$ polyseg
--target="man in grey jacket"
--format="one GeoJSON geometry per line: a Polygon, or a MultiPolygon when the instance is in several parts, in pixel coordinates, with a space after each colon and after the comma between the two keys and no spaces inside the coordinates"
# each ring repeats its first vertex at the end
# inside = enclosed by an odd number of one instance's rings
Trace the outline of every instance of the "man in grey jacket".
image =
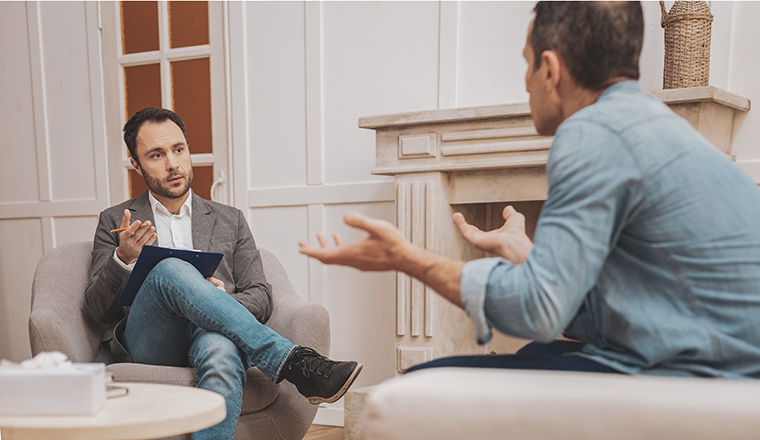
{"type": "Polygon", "coordinates": [[[184,124],[179,116],[167,109],[147,108],[133,115],[124,128],[124,137],[136,172],[144,178],[149,190],[138,197],[102,211],[95,236],[89,284],[85,293],[86,308],[95,320],[109,325],[102,359],[106,361],[133,362],[158,365],[195,367],[197,387],[217,392],[226,398],[227,416],[219,425],[193,434],[194,439],[232,439],[239,416],[247,367],[256,366],[275,383],[288,379],[313,404],[336,401],[346,392],[363,367],[357,362],[335,362],[320,355],[310,348],[297,346],[264,325],[272,312],[271,287],[266,281],[259,252],[242,212],[235,208],[201,199],[190,190],[193,173],[184,124]],[[123,307],[118,304],[122,290],[144,245],[152,245],[223,253],[224,257],[213,276],[206,279],[190,264],[174,258],[165,259],[151,271],[141,287],[131,307],[123,307]]]}

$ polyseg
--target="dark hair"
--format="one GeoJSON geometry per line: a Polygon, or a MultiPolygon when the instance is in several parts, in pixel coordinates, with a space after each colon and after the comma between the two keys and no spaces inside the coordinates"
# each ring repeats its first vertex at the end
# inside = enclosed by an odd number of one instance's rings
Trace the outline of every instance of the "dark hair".
{"type": "Polygon", "coordinates": [[[186,140],[186,129],[181,117],[172,111],[167,109],[152,107],[148,107],[134,114],[125,125],[123,129],[124,133],[124,140],[132,158],[139,164],[139,159],[136,153],[136,139],[140,128],[146,122],[161,123],[167,120],[173,121],[182,131],[186,140]]]}
{"type": "Polygon", "coordinates": [[[534,51],[534,68],[538,69],[541,64],[541,54],[546,50],[554,50],[561,56],[573,77],[579,85],[585,88],[597,90],[606,87],[612,78],[621,76],[639,80],[639,58],[643,43],[643,14],[640,2],[589,2],[541,1],[534,8],[535,20],[528,40],[534,51]]]}

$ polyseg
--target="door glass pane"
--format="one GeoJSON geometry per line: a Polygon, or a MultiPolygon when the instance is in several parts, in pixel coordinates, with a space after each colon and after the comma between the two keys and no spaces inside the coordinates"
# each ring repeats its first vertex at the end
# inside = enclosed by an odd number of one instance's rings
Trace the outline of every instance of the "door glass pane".
{"type": "Polygon", "coordinates": [[[173,110],[182,117],[186,127],[188,144],[191,154],[206,153],[212,153],[211,110],[211,103],[209,63],[209,58],[175,62],[171,63],[172,91],[172,100],[173,110]]]}
{"type": "MultiPolygon", "coordinates": [[[[210,193],[211,186],[213,182],[213,166],[193,166],[193,172],[194,176],[193,181],[192,188],[195,193],[202,198],[207,200],[211,200],[210,193]]],[[[137,197],[147,190],[147,186],[144,181],[143,177],[133,170],[129,170],[130,198],[137,197]]]]}
{"type": "Polygon", "coordinates": [[[130,199],[136,197],[140,195],[147,190],[147,186],[142,176],[141,176],[134,170],[129,170],[130,199]]]}
{"type": "Polygon", "coordinates": [[[154,1],[121,1],[121,20],[123,53],[126,54],[159,50],[158,7],[158,3],[154,1]]]}
{"type": "Polygon", "coordinates": [[[211,200],[210,192],[211,186],[213,183],[213,166],[193,166],[194,176],[192,188],[195,193],[202,198],[207,200],[211,200]]]}
{"type": "Polygon", "coordinates": [[[124,67],[125,87],[126,114],[128,119],[138,111],[148,107],[162,107],[161,96],[160,64],[150,64],[148,65],[124,67]]]}
{"type": "Polygon", "coordinates": [[[168,4],[169,13],[170,45],[173,48],[192,46],[209,44],[208,3],[204,1],[170,1],[168,4]]]}

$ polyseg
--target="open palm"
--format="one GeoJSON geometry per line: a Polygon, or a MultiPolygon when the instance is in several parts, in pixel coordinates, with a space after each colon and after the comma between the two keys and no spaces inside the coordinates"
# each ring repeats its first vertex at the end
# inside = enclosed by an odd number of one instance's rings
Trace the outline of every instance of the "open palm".
{"type": "Polygon", "coordinates": [[[350,243],[344,243],[339,235],[334,234],[335,246],[331,246],[327,238],[322,234],[317,235],[321,247],[315,247],[305,240],[299,243],[301,253],[317,259],[325,264],[334,264],[352,267],[360,270],[367,271],[400,270],[399,261],[407,253],[403,248],[411,245],[395,227],[387,221],[370,218],[359,213],[349,212],[343,217],[346,225],[366,231],[369,235],[364,238],[350,243]]]}
{"type": "Polygon", "coordinates": [[[511,206],[506,206],[502,213],[505,223],[498,229],[486,232],[466,222],[462,213],[455,213],[453,219],[463,237],[479,249],[502,257],[514,264],[522,264],[527,258],[528,254],[534,245],[525,233],[525,217],[511,206]]]}

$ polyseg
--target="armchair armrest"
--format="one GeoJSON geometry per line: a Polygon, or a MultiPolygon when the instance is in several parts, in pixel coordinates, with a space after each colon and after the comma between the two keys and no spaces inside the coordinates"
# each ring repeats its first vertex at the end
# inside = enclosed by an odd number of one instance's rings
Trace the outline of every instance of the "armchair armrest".
{"type": "Polygon", "coordinates": [[[260,248],[263,266],[268,282],[272,285],[273,293],[273,312],[266,325],[295,344],[311,347],[323,355],[329,355],[330,337],[329,315],[326,309],[318,304],[310,303],[298,296],[280,262],[271,252],[260,248]]]}
{"type": "Polygon", "coordinates": [[[94,322],[83,314],[83,293],[87,283],[91,258],[92,242],[76,242],[57,247],[44,255],[38,263],[33,280],[31,310],[29,321],[29,331],[32,354],[54,350],[64,352],[73,362],[91,362],[97,355],[104,326],[94,322]]]}

